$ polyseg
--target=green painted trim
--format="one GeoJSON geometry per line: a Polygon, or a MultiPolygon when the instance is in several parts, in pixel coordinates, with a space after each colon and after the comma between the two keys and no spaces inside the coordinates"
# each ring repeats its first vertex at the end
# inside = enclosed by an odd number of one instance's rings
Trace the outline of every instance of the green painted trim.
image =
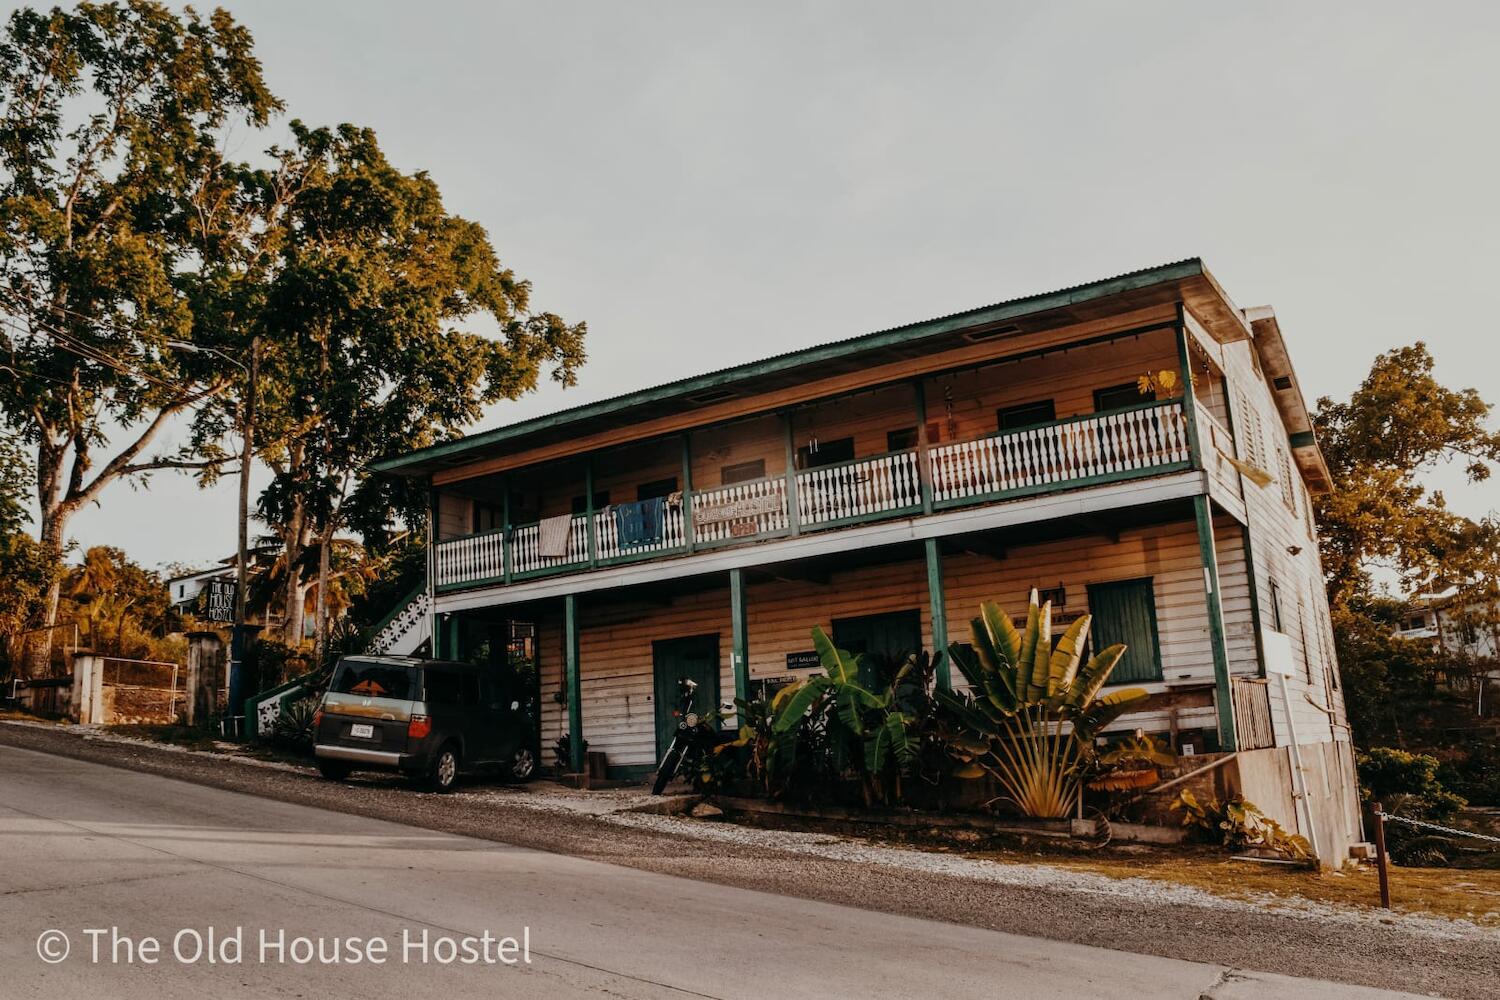
{"type": "Polygon", "coordinates": [[[579,658],[579,628],[576,595],[569,594],[564,597],[564,646],[567,699],[570,764],[574,773],[581,773],[584,769],[583,729],[581,711],[581,676],[579,658]]]}
{"type": "Polygon", "coordinates": [[[1175,326],[1180,368],[1180,376],[1183,390],[1182,401],[1189,441],[1190,462],[1194,469],[1203,469],[1203,461],[1197,417],[1189,344],[1189,334],[1186,324],[1184,303],[1178,302],[1176,306],[1177,318],[1175,326]]]}
{"type": "Polygon", "coordinates": [[[777,531],[759,533],[755,535],[738,538],[733,537],[709,541],[699,542],[694,550],[699,552],[746,544],[792,537],[793,533],[790,529],[782,529],[777,531]]]}
{"type": "Polygon", "coordinates": [[[606,775],[609,780],[632,781],[641,781],[654,774],[657,769],[658,765],[654,764],[615,765],[611,764],[606,766],[606,775]]]}
{"type": "Polygon", "coordinates": [[[381,473],[396,473],[409,466],[455,456],[545,430],[562,427],[592,417],[608,416],[637,405],[679,400],[692,394],[757,377],[787,372],[809,364],[841,359],[866,351],[904,344],[980,325],[1006,321],[1048,310],[1071,306],[1161,284],[1203,276],[1207,273],[1200,258],[1193,258],[1051,292],[1037,294],[798,351],[654,387],[570,409],[371,463],[369,469],[381,473]]]}
{"type": "Polygon", "coordinates": [[[793,536],[800,535],[801,531],[797,476],[795,461],[796,453],[792,411],[788,410],[783,413],[783,420],[785,431],[785,452],[788,512],[790,531],[793,536]]]}
{"type": "Polygon", "coordinates": [[[1292,448],[1317,447],[1316,434],[1312,431],[1300,431],[1289,434],[1289,443],[1292,448]]]}
{"type": "Polygon", "coordinates": [[[729,571],[730,585],[732,634],[731,657],[736,699],[749,700],[748,656],[748,622],[743,569],[735,568],[729,571]]]}
{"type": "Polygon", "coordinates": [[[628,563],[638,562],[660,557],[685,554],[689,551],[683,546],[674,546],[674,547],[627,553],[599,560],[598,567],[606,567],[628,563]]]}
{"type": "Polygon", "coordinates": [[[918,475],[923,513],[931,513],[933,506],[933,491],[931,478],[930,445],[927,434],[928,416],[924,380],[918,379],[913,382],[916,403],[917,431],[918,475]]]}
{"type": "Polygon", "coordinates": [[[1214,665],[1219,744],[1222,751],[1233,752],[1237,746],[1230,675],[1211,510],[1208,497],[1200,493],[1193,496],[1196,526],[1201,558],[1205,574],[1206,601],[1210,627],[1210,636],[1214,665]]]}
{"type": "Polygon", "coordinates": [[[597,552],[596,529],[593,504],[594,496],[593,452],[584,457],[585,487],[586,542],[587,562],[591,568],[597,565],[597,552]]]}
{"type": "Polygon", "coordinates": [[[947,655],[948,635],[942,557],[938,538],[926,538],[925,543],[926,570],[929,595],[933,650],[933,657],[941,656],[936,669],[936,686],[942,690],[951,690],[951,670],[947,655]]]}
{"type": "Polygon", "coordinates": [[[943,510],[983,503],[1063,492],[1135,479],[1164,475],[1190,470],[1191,462],[1182,461],[1158,466],[1151,466],[1033,486],[936,501],[934,505],[936,510],[943,510]]]}
{"type": "Polygon", "coordinates": [[[691,436],[688,432],[681,435],[682,445],[682,474],[681,487],[683,498],[683,534],[686,551],[690,553],[694,550],[696,541],[693,519],[693,498],[691,436]]]}
{"type": "Polygon", "coordinates": [[[903,516],[921,513],[922,509],[920,505],[909,505],[864,515],[857,515],[806,525],[804,530],[811,531],[821,531],[826,529],[877,522],[903,516]]]}
{"type": "Polygon", "coordinates": [[[504,583],[508,584],[512,581],[513,559],[510,501],[511,492],[509,475],[504,475],[501,483],[503,492],[502,507],[502,529],[505,533],[502,542],[502,570],[504,583]]]}
{"type": "MultiPolygon", "coordinates": [[[[428,476],[427,481],[429,500],[429,515],[427,545],[427,561],[428,581],[436,582],[436,548],[439,531],[439,495],[428,476]]],[[[440,621],[434,600],[430,613],[430,641],[432,656],[438,659],[440,646],[440,637],[439,633],[440,621]]]]}
{"type": "Polygon", "coordinates": [[[799,470],[799,475],[806,475],[820,471],[841,469],[876,461],[885,458],[917,453],[920,449],[914,448],[882,453],[825,465],[814,466],[807,469],[799,470]]]}
{"type": "Polygon", "coordinates": [[[512,582],[510,577],[503,575],[497,575],[466,581],[439,585],[434,588],[436,593],[446,593],[483,586],[498,584],[506,584],[512,582]]]}
{"type": "MultiPolygon", "coordinates": [[[[512,574],[513,581],[519,582],[568,571],[575,572],[579,570],[591,568],[586,560],[578,560],[576,561],[512,574]]],[[[600,565],[608,565],[609,561],[601,561],[600,565]]]]}

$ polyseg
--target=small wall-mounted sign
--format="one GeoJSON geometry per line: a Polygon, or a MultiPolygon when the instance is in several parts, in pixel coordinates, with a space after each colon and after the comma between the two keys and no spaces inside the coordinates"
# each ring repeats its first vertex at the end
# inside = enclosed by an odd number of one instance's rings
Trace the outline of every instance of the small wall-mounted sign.
{"type": "Polygon", "coordinates": [[[206,608],[206,618],[211,621],[224,622],[233,622],[236,599],[236,583],[231,580],[214,580],[208,581],[208,585],[205,604],[206,608]]]}
{"type": "Polygon", "coordinates": [[[1066,595],[1066,590],[1064,586],[1060,585],[1054,588],[1039,589],[1038,598],[1038,604],[1052,603],[1054,611],[1065,606],[1067,602],[1066,595]]]}
{"type": "Polygon", "coordinates": [[[730,524],[730,535],[735,538],[755,536],[759,530],[757,522],[750,520],[736,521],[730,524]]]}
{"type": "Polygon", "coordinates": [[[821,659],[815,651],[799,651],[786,654],[786,667],[790,670],[814,668],[821,667],[821,659]]]}

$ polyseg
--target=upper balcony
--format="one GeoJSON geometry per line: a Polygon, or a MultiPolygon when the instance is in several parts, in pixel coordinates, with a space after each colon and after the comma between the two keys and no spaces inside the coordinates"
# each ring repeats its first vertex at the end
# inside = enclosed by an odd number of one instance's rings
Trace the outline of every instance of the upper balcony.
{"type": "Polygon", "coordinates": [[[1069,343],[1017,363],[999,359],[742,416],[734,420],[445,482],[434,491],[433,583],[438,592],[507,585],[644,561],[693,558],[700,553],[977,506],[1204,468],[1224,491],[1237,494],[1239,480],[1222,456],[1232,454],[1222,372],[1206,361],[1195,366],[1192,414],[1180,394],[1162,398],[1140,393],[1136,381],[1143,374],[1180,370],[1179,342],[1172,328],[1158,326],[1107,339],[1069,343]]]}

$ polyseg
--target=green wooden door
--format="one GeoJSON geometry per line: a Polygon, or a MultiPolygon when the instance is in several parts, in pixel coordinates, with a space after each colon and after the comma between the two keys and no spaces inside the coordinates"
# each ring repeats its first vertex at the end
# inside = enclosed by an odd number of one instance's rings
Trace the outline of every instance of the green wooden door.
{"type": "Polygon", "coordinates": [[[876,676],[869,661],[875,659],[892,664],[903,661],[908,654],[920,652],[922,648],[921,618],[918,610],[913,609],[874,615],[835,619],[832,624],[834,645],[853,654],[868,654],[866,662],[861,665],[861,680],[865,685],[878,687],[889,682],[890,677],[876,676]]]}
{"type": "Polygon", "coordinates": [[[1162,680],[1154,593],[1150,578],[1090,585],[1088,589],[1090,611],[1093,616],[1092,633],[1093,650],[1101,650],[1116,643],[1126,643],[1127,650],[1110,677],[1109,684],[1162,680]]]}
{"type": "Polygon", "coordinates": [[[702,716],[716,709],[720,702],[719,635],[713,634],[653,642],[655,719],[658,758],[664,753],[679,723],[679,680],[685,678],[692,680],[698,684],[692,709],[702,716]]]}

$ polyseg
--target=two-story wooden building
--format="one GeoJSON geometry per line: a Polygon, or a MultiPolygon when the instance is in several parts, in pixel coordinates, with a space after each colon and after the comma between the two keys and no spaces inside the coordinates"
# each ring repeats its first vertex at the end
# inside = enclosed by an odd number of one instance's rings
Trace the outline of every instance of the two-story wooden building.
{"type": "Polygon", "coordinates": [[[432,540],[428,588],[387,632],[431,635],[438,655],[468,655],[517,621],[535,625],[545,744],[570,733],[572,751],[604,751],[614,773],[651,772],[668,733],[676,679],[690,675],[715,702],[815,670],[808,630],[822,623],[844,647],[892,653],[962,640],[982,598],[1021,612],[1033,586],[1054,602],[1056,625],[1092,612],[1096,642],[1130,644],[1113,681],[1147,688],[1154,697],[1117,727],[1166,734],[1185,752],[1239,751],[1237,779],[1245,794],[1300,830],[1304,811],[1324,835],[1323,855],[1360,838],[1352,762],[1308,496],[1330,483],[1274,313],[1236,307],[1200,261],[1195,259],[833,342],[501,427],[379,463],[376,470],[430,483],[432,540]],[[1291,670],[1284,689],[1266,680],[1276,670],[1291,670]]]}

